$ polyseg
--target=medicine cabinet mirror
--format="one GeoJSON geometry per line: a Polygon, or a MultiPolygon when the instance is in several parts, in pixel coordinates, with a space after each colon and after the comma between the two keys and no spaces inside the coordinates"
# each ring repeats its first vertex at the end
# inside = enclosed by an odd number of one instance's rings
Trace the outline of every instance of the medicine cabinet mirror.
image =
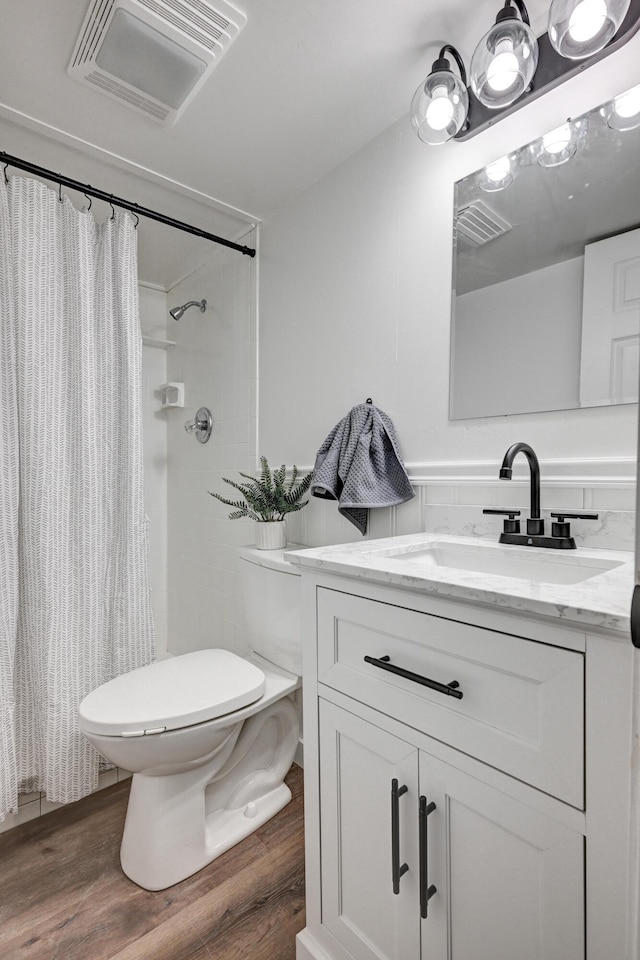
{"type": "Polygon", "coordinates": [[[627,403],[638,400],[640,308],[640,113],[634,129],[615,129],[610,126],[611,104],[594,110],[542,140],[527,145],[497,163],[457,182],[455,192],[450,397],[451,420],[627,403]]]}

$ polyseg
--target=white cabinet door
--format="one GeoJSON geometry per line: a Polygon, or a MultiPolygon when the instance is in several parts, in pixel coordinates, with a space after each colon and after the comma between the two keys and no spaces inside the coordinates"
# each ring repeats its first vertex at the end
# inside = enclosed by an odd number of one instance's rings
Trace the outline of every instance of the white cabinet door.
{"type": "Polygon", "coordinates": [[[420,952],[420,923],[418,905],[418,752],[415,747],[331,703],[319,700],[320,739],[322,907],[322,923],[356,960],[418,960],[420,952]],[[394,894],[392,880],[392,782],[408,787],[397,800],[399,836],[398,853],[400,865],[407,864],[408,868],[400,878],[398,894],[394,894]]]}
{"type": "Polygon", "coordinates": [[[422,960],[584,960],[584,840],[583,836],[483,782],[436,758],[420,753],[420,793],[437,806],[427,818],[428,852],[428,883],[438,890],[427,903],[428,915],[422,922],[422,960]]]}

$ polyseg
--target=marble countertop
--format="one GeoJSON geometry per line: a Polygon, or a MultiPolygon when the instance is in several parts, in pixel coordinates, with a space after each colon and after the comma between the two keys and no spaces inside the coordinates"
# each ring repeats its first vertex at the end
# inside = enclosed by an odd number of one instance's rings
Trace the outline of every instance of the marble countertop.
{"type": "Polygon", "coordinates": [[[629,552],[580,548],[568,551],[529,547],[513,547],[483,539],[424,533],[397,537],[299,550],[285,554],[291,562],[305,568],[403,588],[438,597],[492,605],[508,612],[519,612],[548,617],[575,626],[629,634],[631,600],[634,582],[634,554],[629,552]],[[483,556],[486,569],[520,564],[525,568],[530,564],[536,575],[529,579],[508,574],[440,565],[430,559],[435,551],[443,556],[447,550],[451,556],[483,556]],[[551,579],[572,579],[576,568],[594,569],[594,574],[578,582],[544,582],[548,566],[551,579]]]}

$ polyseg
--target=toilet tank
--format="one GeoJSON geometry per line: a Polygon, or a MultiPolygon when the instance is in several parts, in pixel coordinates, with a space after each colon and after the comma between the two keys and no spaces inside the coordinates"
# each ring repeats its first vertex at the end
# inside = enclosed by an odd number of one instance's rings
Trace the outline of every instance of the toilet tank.
{"type": "Polygon", "coordinates": [[[300,573],[290,562],[284,559],[284,552],[297,548],[292,545],[280,550],[262,550],[250,547],[239,547],[242,599],[249,644],[253,651],[272,663],[298,676],[302,676],[302,648],[300,622],[300,573]]]}

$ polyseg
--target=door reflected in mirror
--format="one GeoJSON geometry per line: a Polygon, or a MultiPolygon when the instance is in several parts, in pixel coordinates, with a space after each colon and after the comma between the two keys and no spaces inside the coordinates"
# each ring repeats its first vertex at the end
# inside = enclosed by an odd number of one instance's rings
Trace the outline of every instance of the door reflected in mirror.
{"type": "Polygon", "coordinates": [[[608,103],[458,182],[455,191],[450,397],[451,420],[627,403],[638,400],[640,316],[640,101],[635,122],[626,118],[628,129],[613,128],[618,115],[608,103]]]}

